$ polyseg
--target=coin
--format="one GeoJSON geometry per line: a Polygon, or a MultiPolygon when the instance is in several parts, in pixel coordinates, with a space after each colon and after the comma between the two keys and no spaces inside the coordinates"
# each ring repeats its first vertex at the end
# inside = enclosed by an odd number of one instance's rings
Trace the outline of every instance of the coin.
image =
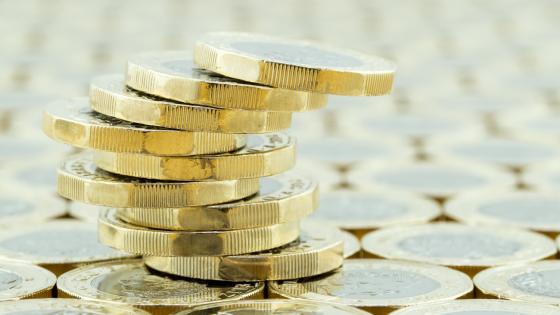
{"type": "Polygon", "coordinates": [[[55,195],[56,179],[56,169],[60,163],[58,160],[47,159],[43,161],[33,161],[29,160],[11,164],[9,168],[0,169],[0,186],[4,186],[11,190],[15,189],[20,191],[20,193],[30,191],[28,190],[48,192],[55,195]]]}
{"type": "Polygon", "coordinates": [[[121,306],[75,299],[61,298],[54,298],[50,299],[37,299],[13,301],[0,303],[0,314],[4,315],[25,314],[70,314],[93,315],[148,315],[149,313],[141,310],[125,306],[121,306]]]}
{"type": "Polygon", "coordinates": [[[218,303],[206,306],[196,307],[190,310],[182,311],[176,315],[225,314],[277,314],[305,315],[310,314],[337,315],[360,314],[367,315],[368,313],[359,309],[342,305],[338,305],[308,301],[301,301],[277,299],[269,299],[265,300],[238,301],[232,302],[218,303]]]}
{"type": "Polygon", "coordinates": [[[196,105],[190,105],[159,99],[128,89],[124,85],[124,77],[120,75],[106,75],[93,79],[90,88],[90,97],[92,109],[100,113],[113,117],[141,124],[185,130],[227,133],[259,133],[276,131],[289,128],[291,123],[291,113],[281,112],[228,109],[220,109],[196,105]]]}
{"type": "Polygon", "coordinates": [[[452,267],[473,274],[487,267],[519,263],[526,263],[552,257],[556,252],[556,248],[552,240],[540,234],[519,229],[500,227],[476,226],[470,226],[453,223],[432,223],[427,224],[384,228],[367,234],[362,240],[362,246],[365,252],[378,257],[424,262],[452,267]]]}
{"type": "MultiPolygon", "coordinates": [[[[215,107],[235,109],[281,111],[303,111],[317,109],[326,105],[327,97],[321,94],[296,91],[292,89],[278,89],[267,86],[251,84],[222,76],[196,67],[190,57],[191,53],[183,51],[165,51],[161,52],[146,53],[135,55],[128,60],[126,85],[134,89],[149,94],[180,102],[207,105],[215,107]]],[[[289,115],[279,113],[275,115],[289,117],[289,115]]]]}
{"type": "Polygon", "coordinates": [[[242,80],[282,88],[331,94],[348,95],[377,95],[388,94],[391,90],[396,66],[391,62],[384,59],[347,50],[343,50],[310,42],[284,39],[262,35],[242,33],[211,33],[198,40],[195,47],[194,62],[201,67],[220,74],[242,80]]]}
{"type": "Polygon", "coordinates": [[[113,173],[135,177],[165,180],[181,180],[186,181],[211,179],[222,180],[264,177],[278,174],[288,170],[295,165],[295,139],[284,134],[277,133],[262,135],[249,135],[246,147],[235,152],[213,155],[174,157],[166,157],[143,154],[106,152],[98,151],[94,153],[94,162],[100,168],[113,173]]]}
{"type": "Polygon", "coordinates": [[[147,255],[166,256],[203,256],[208,255],[215,256],[236,255],[266,250],[284,245],[296,239],[299,234],[299,227],[298,222],[290,222],[257,228],[223,231],[171,231],[150,229],[129,224],[119,220],[115,209],[105,209],[100,213],[98,228],[99,241],[109,246],[128,252],[147,255]]]}
{"type": "Polygon", "coordinates": [[[51,143],[46,143],[37,139],[31,138],[21,138],[9,136],[0,136],[0,168],[2,168],[28,161],[32,161],[36,162],[34,159],[38,156],[42,156],[44,160],[55,160],[63,156],[64,156],[64,148],[62,145],[58,146],[51,143]]]}
{"type": "Polygon", "coordinates": [[[0,259],[6,261],[37,264],[58,275],[79,265],[99,261],[131,257],[131,255],[114,250],[98,243],[97,238],[96,225],[73,220],[56,220],[31,226],[27,225],[14,226],[0,230],[0,259]]]}
{"type": "Polygon", "coordinates": [[[74,297],[89,301],[104,302],[116,305],[128,305],[140,308],[156,314],[167,314],[188,308],[218,302],[232,301],[249,298],[257,298],[262,297],[265,283],[209,283],[186,279],[174,278],[155,273],[147,269],[141,260],[125,260],[94,264],[75,269],[60,276],[57,285],[59,296],[66,297],[74,297]]]}
{"type": "Polygon", "coordinates": [[[348,258],[359,258],[361,255],[361,245],[359,239],[351,233],[346,231],[341,231],[342,238],[344,242],[343,256],[345,259],[348,258]]]}
{"type": "Polygon", "coordinates": [[[0,227],[8,227],[20,224],[28,224],[34,222],[42,222],[64,215],[66,206],[64,200],[46,191],[33,189],[33,198],[29,198],[25,191],[9,186],[0,188],[0,227]]]}
{"type": "Polygon", "coordinates": [[[554,307],[518,301],[509,301],[493,299],[480,299],[465,299],[427,304],[423,305],[412,306],[396,311],[391,315],[451,315],[466,314],[503,315],[560,315],[560,310],[554,307]]]}
{"type": "Polygon", "coordinates": [[[232,230],[259,227],[289,222],[297,221],[308,215],[317,208],[319,191],[317,183],[292,172],[263,178],[260,181],[260,189],[257,195],[239,201],[201,207],[171,208],[123,208],[117,209],[118,217],[124,221],[141,226],[167,230],[232,230]]]}
{"type": "Polygon", "coordinates": [[[427,264],[389,260],[367,259],[351,259],[345,261],[342,267],[334,272],[323,276],[306,279],[270,282],[269,289],[269,294],[274,297],[279,296],[299,300],[309,300],[339,304],[356,307],[369,311],[375,314],[387,314],[392,310],[411,305],[440,301],[444,301],[472,295],[473,285],[469,277],[460,272],[444,267],[427,264]]]}
{"type": "Polygon", "coordinates": [[[328,272],[340,267],[343,261],[343,239],[337,230],[312,221],[304,221],[299,238],[292,242],[281,247],[252,254],[220,257],[220,256],[163,257],[147,256],[143,259],[147,265],[156,270],[185,277],[208,280],[243,281],[255,281],[293,279],[314,276],[328,272]]]}
{"type": "Polygon", "coordinates": [[[112,207],[184,207],[214,204],[237,200],[247,197],[257,192],[259,184],[258,179],[247,179],[220,181],[176,182],[148,180],[111,174],[96,167],[88,154],[81,154],[66,159],[63,165],[58,169],[58,191],[61,196],[76,201],[112,207]]]}
{"type": "Polygon", "coordinates": [[[560,168],[557,162],[545,163],[547,164],[536,165],[527,169],[522,175],[522,179],[523,183],[533,189],[540,191],[545,191],[555,193],[560,189],[560,168]]]}
{"type": "Polygon", "coordinates": [[[88,222],[93,222],[97,223],[100,211],[105,207],[82,203],[83,202],[70,201],[68,208],[68,214],[73,218],[88,222]]]}
{"type": "Polygon", "coordinates": [[[43,127],[45,134],[58,141],[82,148],[116,152],[142,153],[166,156],[171,155],[193,155],[226,152],[241,148],[245,145],[245,139],[243,135],[182,131],[137,124],[124,121],[97,113],[90,109],[86,98],[76,98],[68,100],[62,100],[51,104],[44,116],[43,127]]]}
{"type": "Polygon", "coordinates": [[[56,276],[49,271],[40,267],[29,264],[15,263],[4,261],[0,261],[0,301],[19,300],[19,299],[30,298],[51,297],[51,291],[56,283],[56,276]]]}

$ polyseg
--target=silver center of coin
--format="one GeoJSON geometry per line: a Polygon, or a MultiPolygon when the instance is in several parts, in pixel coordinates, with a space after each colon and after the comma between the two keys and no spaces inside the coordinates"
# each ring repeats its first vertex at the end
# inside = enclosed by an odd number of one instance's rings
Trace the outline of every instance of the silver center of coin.
{"type": "Polygon", "coordinates": [[[555,298],[560,298],[560,269],[555,270],[550,270],[533,272],[529,272],[517,275],[508,280],[509,285],[521,291],[535,295],[550,297],[555,298]]]}
{"type": "Polygon", "coordinates": [[[21,215],[26,214],[32,211],[33,205],[25,201],[20,199],[0,198],[0,217],[5,217],[17,215],[21,215]]]}
{"type": "Polygon", "coordinates": [[[46,315],[44,314],[51,315],[98,315],[102,313],[97,313],[89,312],[84,310],[76,311],[70,310],[63,308],[57,309],[49,308],[47,309],[35,310],[19,311],[11,313],[6,313],[6,315],[46,315]]]}
{"type": "Polygon", "coordinates": [[[530,222],[545,224],[556,224],[560,223],[560,203],[555,199],[546,199],[540,198],[541,199],[510,200],[498,201],[485,204],[478,209],[480,213],[487,215],[521,223],[530,222]]]}
{"type": "Polygon", "coordinates": [[[57,176],[56,169],[55,165],[50,165],[46,166],[34,167],[26,168],[21,170],[17,173],[17,177],[24,182],[33,185],[38,185],[52,187],[56,187],[57,176]]]}
{"type": "Polygon", "coordinates": [[[0,270],[0,292],[2,291],[9,290],[21,284],[22,282],[22,278],[18,275],[14,273],[2,270],[0,270]]]}
{"type": "Polygon", "coordinates": [[[386,147],[354,142],[338,140],[323,140],[319,141],[310,141],[298,146],[298,153],[302,156],[322,160],[337,162],[350,162],[354,160],[375,159],[386,157],[391,154],[390,149],[386,147]],[[336,151],[332,149],[336,147],[336,151]]]}
{"type": "Polygon", "coordinates": [[[428,136],[436,134],[441,134],[454,131],[459,127],[452,122],[421,117],[405,116],[398,116],[396,117],[386,117],[382,119],[370,120],[366,122],[369,129],[375,132],[379,132],[397,134],[412,136],[428,136]]]}
{"type": "Polygon", "coordinates": [[[265,177],[261,179],[260,178],[260,182],[259,195],[264,196],[278,192],[282,189],[283,185],[282,183],[275,179],[273,178],[265,177]]]}
{"type": "Polygon", "coordinates": [[[554,156],[554,150],[549,148],[535,145],[520,143],[499,141],[501,142],[492,141],[476,144],[453,148],[453,152],[459,155],[469,157],[475,158],[490,162],[503,163],[522,164],[530,162],[534,160],[554,156]]]}
{"type": "Polygon", "coordinates": [[[400,216],[406,213],[409,209],[404,205],[396,201],[386,199],[381,197],[364,195],[348,195],[347,196],[322,194],[319,209],[310,216],[317,218],[322,218],[330,220],[362,220],[367,221],[384,220],[400,216]]]}
{"type": "Polygon", "coordinates": [[[471,310],[469,311],[461,311],[455,312],[443,313],[440,315],[526,315],[526,313],[522,313],[506,311],[499,311],[489,310],[491,311],[483,310],[471,310]]]}
{"type": "Polygon", "coordinates": [[[485,180],[481,177],[474,174],[470,174],[460,170],[427,168],[425,169],[407,169],[381,172],[374,175],[374,179],[379,182],[404,188],[419,188],[449,190],[456,190],[474,187],[484,184],[485,180]]]}

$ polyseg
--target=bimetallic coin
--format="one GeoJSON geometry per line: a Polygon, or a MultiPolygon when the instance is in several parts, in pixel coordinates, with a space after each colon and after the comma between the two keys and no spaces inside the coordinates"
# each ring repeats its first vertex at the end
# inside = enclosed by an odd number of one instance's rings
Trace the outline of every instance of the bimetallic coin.
{"type": "Polygon", "coordinates": [[[145,256],[144,261],[150,267],[156,270],[176,275],[192,278],[208,280],[243,281],[256,281],[294,279],[314,276],[328,272],[340,267],[343,261],[343,240],[338,230],[329,228],[316,222],[304,221],[299,238],[295,241],[281,247],[253,254],[219,257],[221,256],[207,256],[167,257],[145,256]]]}
{"type": "Polygon", "coordinates": [[[94,264],[75,269],[60,276],[57,283],[58,292],[60,297],[74,297],[89,301],[104,302],[114,305],[127,305],[144,309],[154,314],[168,314],[185,309],[217,302],[223,302],[262,297],[264,287],[264,283],[208,283],[192,280],[169,277],[155,273],[147,269],[141,260],[124,260],[94,264]]]}
{"type": "Polygon", "coordinates": [[[124,85],[124,77],[120,75],[106,75],[93,79],[90,88],[90,97],[92,109],[100,113],[116,118],[141,124],[193,131],[200,131],[226,133],[259,133],[276,131],[289,128],[291,123],[291,114],[287,113],[267,111],[255,111],[232,109],[223,109],[178,103],[172,101],[159,99],[128,89],[124,85]]]}
{"type": "Polygon", "coordinates": [[[0,315],[6,315],[25,314],[29,315],[34,314],[64,314],[73,315],[75,314],[86,315],[148,315],[149,313],[145,311],[123,305],[118,305],[87,301],[75,299],[63,298],[54,298],[50,299],[40,299],[24,300],[5,302],[0,303],[0,315]]]}
{"type": "Polygon", "coordinates": [[[336,189],[344,183],[344,178],[340,172],[336,168],[321,164],[313,160],[307,159],[302,159],[298,158],[296,164],[292,170],[296,173],[311,179],[319,183],[321,191],[328,191],[336,189]]]}
{"type": "Polygon", "coordinates": [[[447,266],[462,270],[472,275],[483,268],[502,265],[520,263],[526,263],[552,257],[556,252],[556,246],[550,238],[533,232],[517,229],[501,227],[471,226],[453,223],[433,223],[427,224],[384,228],[367,234],[362,240],[362,246],[365,252],[378,257],[424,262],[447,266]]]}
{"type": "Polygon", "coordinates": [[[343,255],[344,258],[356,258],[360,256],[361,252],[361,245],[359,239],[351,233],[346,231],[341,231],[344,244],[343,255]]]}
{"type": "Polygon", "coordinates": [[[427,304],[423,305],[411,306],[392,313],[390,315],[424,315],[428,314],[433,315],[560,315],[560,309],[550,306],[518,301],[511,301],[492,299],[480,299],[465,299],[427,304]]]}
{"type": "Polygon", "coordinates": [[[64,215],[66,206],[64,200],[46,191],[37,189],[33,189],[33,197],[29,198],[28,191],[7,186],[0,189],[0,227],[8,227],[20,224],[28,224],[34,222],[42,222],[64,215]]]}
{"type": "Polygon", "coordinates": [[[309,42],[284,39],[262,35],[241,33],[211,33],[196,42],[194,57],[195,63],[201,67],[220,74],[246,81],[282,88],[331,94],[348,95],[379,95],[388,94],[392,89],[394,74],[396,68],[393,63],[384,59],[347,50],[342,50],[331,47],[309,42]]]}
{"type": "Polygon", "coordinates": [[[269,295],[274,296],[280,296],[291,299],[333,303],[356,307],[369,311],[375,314],[387,314],[396,309],[411,305],[451,300],[472,295],[473,285],[469,277],[463,273],[444,267],[427,264],[390,260],[366,259],[351,259],[345,261],[341,268],[330,274],[314,278],[271,282],[269,286],[269,295]]]}
{"type": "Polygon", "coordinates": [[[545,191],[553,193],[557,193],[560,188],[560,168],[557,162],[553,162],[545,164],[536,165],[527,169],[522,175],[522,179],[523,183],[532,188],[539,191],[545,191]]]}
{"type": "Polygon", "coordinates": [[[149,180],[112,174],[96,167],[87,153],[68,158],[58,171],[58,193],[64,197],[76,201],[111,207],[144,207],[148,208],[161,207],[185,207],[215,204],[237,200],[250,196],[258,191],[259,184],[258,179],[248,179],[217,181],[178,182],[149,180]]]}
{"type": "Polygon", "coordinates": [[[149,229],[144,227],[132,225],[118,219],[116,209],[104,209],[99,216],[98,231],[99,241],[104,244],[128,252],[145,255],[166,256],[219,256],[243,254],[271,249],[277,247],[282,246],[295,240],[299,234],[299,222],[291,222],[248,229],[221,231],[172,231],[149,229]]]}
{"type": "Polygon", "coordinates": [[[83,203],[81,202],[71,201],[68,207],[68,212],[71,217],[84,221],[97,223],[100,212],[104,207],[83,203]]]}
{"type": "Polygon", "coordinates": [[[131,255],[114,250],[99,243],[97,239],[96,225],[73,220],[57,220],[31,226],[23,225],[0,229],[0,260],[35,264],[43,267],[58,275],[68,270],[80,265],[99,261],[131,257],[131,255]]]}
{"type": "MultiPolygon", "coordinates": [[[[327,97],[321,94],[296,91],[292,89],[281,89],[260,85],[255,85],[219,75],[196,67],[190,57],[191,53],[183,51],[165,51],[161,52],[145,53],[131,57],[128,62],[126,84],[133,89],[149,94],[180,102],[207,105],[214,107],[234,109],[278,111],[303,111],[317,109],[326,105],[327,97]]],[[[286,117],[289,126],[289,113],[275,113],[279,117],[286,117]]]]}
{"type": "Polygon", "coordinates": [[[30,264],[14,263],[6,261],[0,261],[0,302],[5,301],[32,298],[51,297],[52,289],[56,283],[56,276],[49,271],[40,267],[30,264]]]}
{"type": "Polygon", "coordinates": [[[113,173],[135,177],[168,180],[186,181],[211,179],[222,180],[265,177],[278,174],[288,170],[295,165],[295,139],[284,134],[276,133],[263,135],[249,135],[246,147],[235,152],[213,155],[174,157],[166,157],[143,154],[106,152],[98,151],[94,153],[94,162],[100,168],[113,173]]]}
{"type": "Polygon", "coordinates": [[[300,301],[280,299],[268,299],[266,300],[253,300],[218,303],[206,306],[196,307],[190,310],[183,311],[175,315],[208,315],[229,314],[233,315],[252,314],[270,315],[275,314],[308,315],[311,314],[336,315],[362,314],[364,315],[371,314],[356,308],[346,306],[308,301],[300,301]]]}
{"type": "Polygon", "coordinates": [[[117,208],[117,214],[120,219],[135,225],[167,230],[189,230],[193,231],[216,230],[231,230],[261,227],[300,220],[316,209],[318,205],[319,191],[317,183],[294,173],[290,172],[279,175],[262,178],[260,182],[260,189],[257,195],[235,202],[207,206],[178,208],[117,208]]]}
{"type": "Polygon", "coordinates": [[[227,152],[241,148],[245,145],[245,136],[243,135],[176,130],[137,124],[121,120],[95,112],[89,108],[87,98],[75,98],[68,100],[64,100],[53,103],[44,114],[43,129],[47,135],[55,140],[78,147],[97,150],[116,152],[141,153],[165,156],[177,156],[205,154],[227,152]]]}

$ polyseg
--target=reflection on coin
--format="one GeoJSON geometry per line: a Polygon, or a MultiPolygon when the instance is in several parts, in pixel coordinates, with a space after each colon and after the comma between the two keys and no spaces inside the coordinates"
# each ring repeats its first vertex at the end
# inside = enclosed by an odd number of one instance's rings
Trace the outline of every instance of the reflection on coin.
{"type": "Polygon", "coordinates": [[[361,245],[359,239],[351,233],[346,231],[341,231],[344,243],[343,256],[346,260],[346,258],[355,258],[360,255],[361,247],[361,245]]]}
{"type": "Polygon", "coordinates": [[[168,277],[149,271],[140,260],[125,260],[94,264],[75,269],[60,276],[57,285],[59,296],[66,297],[74,297],[86,300],[121,305],[128,305],[144,309],[153,313],[164,314],[210,303],[262,297],[264,283],[207,283],[185,279],[168,277]]]}
{"type": "Polygon", "coordinates": [[[69,203],[68,211],[70,216],[77,219],[84,221],[97,223],[100,211],[105,207],[93,205],[80,202],[73,201],[69,203]]]}
{"type": "Polygon", "coordinates": [[[425,305],[412,306],[396,311],[390,315],[424,315],[428,314],[433,315],[560,315],[560,310],[554,307],[518,301],[510,301],[494,299],[475,299],[465,299],[427,304],[425,305]]]}
{"type": "Polygon", "coordinates": [[[65,213],[65,201],[49,192],[28,187],[28,190],[17,189],[13,189],[9,187],[2,187],[0,190],[0,227],[9,227],[15,225],[46,221],[64,215],[65,213]],[[33,197],[29,199],[29,190],[33,189],[33,197]]]}
{"type": "Polygon", "coordinates": [[[15,263],[4,261],[0,261],[0,301],[14,300],[28,298],[51,297],[51,290],[54,286],[56,282],[56,276],[49,271],[40,267],[31,264],[15,263]]]}
{"type": "Polygon", "coordinates": [[[82,264],[105,260],[124,258],[132,255],[114,250],[99,243],[97,239],[96,225],[73,220],[56,220],[32,226],[14,226],[8,229],[0,229],[0,259],[40,265],[58,275],[65,271],[82,264]]]}
{"type": "Polygon", "coordinates": [[[352,259],[345,261],[342,267],[333,273],[318,277],[288,281],[277,281],[271,282],[269,288],[270,294],[298,300],[310,300],[340,304],[362,308],[376,314],[386,314],[392,310],[410,305],[449,300],[471,295],[473,288],[472,283],[468,276],[460,272],[444,267],[426,264],[391,260],[365,259],[352,259]]]}
{"type": "Polygon", "coordinates": [[[369,233],[362,240],[362,245],[365,252],[380,257],[425,262],[447,266],[463,270],[469,273],[473,273],[487,267],[510,264],[531,262],[550,257],[556,253],[556,248],[553,241],[547,237],[536,233],[519,229],[500,227],[470,226],[453,223],[433,223],[419,225],[390,227],[369,233]]]}
{"type": "Polygon", "coordinates": [[[149,313],[144,311],[123,305],[121,306],[75,299],[61,298],[54,298],[50,299],[37,299],[14,301],[0,303],[0,314],[4,315],[27,314],[25,315],[40,314],[53,314],[82,315],[148,315],[149,313]]]}

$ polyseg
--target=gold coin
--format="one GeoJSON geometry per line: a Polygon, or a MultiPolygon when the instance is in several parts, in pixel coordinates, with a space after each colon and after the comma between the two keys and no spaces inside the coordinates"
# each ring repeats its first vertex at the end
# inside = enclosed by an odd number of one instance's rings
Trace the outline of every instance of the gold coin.
{"type": "Polygon", "coordinates": [[[392,89],[394,74],[396,68],[393,63],[384,59],[355,52],[304,41],[289,40],[261,35],[241,33],[210,33],[196,43],[194,57],[195,63],[201,67],[220,74],[242,80],[282,88],[331,94],[350,95],[379,95],[388,94],[392,89]]]}
{"type": "Polygon", "coordinates": [[[482,269],[489,267],[509,264],[526,263],[551,257],[556,254],[556,246],[550,238],[536,233],[519,229],[487,226],[471,226],[454,223],[433,223],[427,224],[384,228],[367,234],[362,240],[362,246],[365,252],[378,257],[424,262],[447,266],[462,270],[472,275],[482,269]]]}
{"type": "Polygon", "coordinates": [[[168,314],[185,309],[217,302],[233,301],[249,298],[262,298],[265,283],[208,283],[186,279],[174,278],[154,273],[147,269],[141,260],[125,260],[94,264],[75,269],[60,276],[57,285],[59,296],[64,297],[74,297],[89,301],[104,302],[115,305],[128,305],[140,308],[155,314],[168,314]]]}
{"type": "MultiPolygon", "coordinates": [[[[327,99],[326,95],[297,91],[290,89],[279,89],[261,85],[255,85],[222,76],[196,67],[190,59],[191,52],[177,51],[165,51],[167,52],[145,53],[134,56],[128,61],[126,85],[134,89],[149,94],[180,102],[207,105],[220,108],[277,111],[303,111],[317,109],[326,105],[327,99]]],[[[276,113],[278,117],[291,117],[288,113],[276,113]]]]}
{"type": "Polygon", "coordinates": [[[390,315],[458,315],[462,314],[466,315],[470,314],[475,315],[477,314],[482,315],[560,315],[560,310],[555,307],[518,301],[511,301],[492,299],[480,299],[465,299],[411,306],[392,313],[390,315]]]}
{"type": "Polygon", "coordinates": [[[473,285],[469,277],[463,273],[444,267],[419,263],[389,260],[367,259],[351,259],[345,261],[342,267],[334,272],[326,275],[307,279],[280,281],[274,281],[269,283],[269,293],[273,298],[278,296],[298,300],[311,300],[319,302],[326,302],[356,307],[369,311],[375,314],[387,314],[393,310],[411,305],[433,302],[450,300],[472,295],[473,285]]]}
{"type": "Polygon", "coordinates": [[[29,298],[52,297],[52,289],[56,283],[56,276],[49,271],[40,267],[29,264],[15,263],[4,261],[0,261],[0,301],[16,300],[20,299],[29,298]]]}
{"type": "Polygon", "coordinates": [[[233,315],[250,314],[279,314],[302,315],[314,314],[333,315],[343,315],[358,314],[369,315],[370,313],[363,311],[359,309],[342,305],[338,305],[308,301],[299,301],[280,299],[267,299],[265,300],[253,300],[218,303],[206,306],[196,307],[190,310],[183,311],[175,315],[194,315],[229,314],[233,315]]]}
{"type": "Polygon", "coordinates": [[[101,243],[128,252],[146,255],[167,256],[215,256],[236,255],[266,250],[284,245],[296,239],[299,234],[299,222],[291,222],[256,228],[225,231],[171,231],[150,229],[125,223],[117,218],[116,209],[105,209],[100,213],[98,228],[98,236],[101,243]]]}
{"type": "Polygon", "coordinates": [[[124,77],[120,75],[106,75],[93,79],[90,88],[90,97],[92,109],[100,113],[113,117],[141,124],[185,130],[227,133],[260,133],[277,131],[289,128],[291,123],[291,113],[230,109],[220,109],[209,107],[179,103],[172,101],[159,99],[142,94],[124,86],[124,77]]]}
{"type": "Polygon", "coordinates": [[[263,135],[249,135],[246,147],[235,152],[213,155],[174,157],[166,157],[143,154],[106,152],[98,151],[94,153],[94,162],[100,168],[110,172],[128,176],[163,180],[186,181],[211,179],[222,180],[263,177],[278,174],[288,170],[295,165],[295,139],[284,134],[276,133],[263,135]]]}
{"type": "Polygon", "coordinates": [[[57,220],[31,226],[27,225],[21,225],[0,229],[0,260],[34,264],[39,265],[58,275],[79,265],[105,260],[126,258],[132,255],[114,250],[99,243],[97,239],[96,225],[73,220],[57,220]]]}
{"type": "Polygon", "coordinates": [[[28,314],[72,314],[95,315],[149,315],[148,312],[123,305],[122,306],[113,304],[93,302],[75,299],[63,298],[52,298],[48,299],[37,299],[14,301],[0,303],[0,315],[28,314]]]}
{"type": "Polygon", "coordinates": [[[21,187],[17,188],[13,186],[11,187],[7,186],[0,189],[0,227],[8,227],[20,224],[27,224],[35,222],[42,222],[64,215],[66,206],[64,200],[54,195],[49,191],[37,189],[33,189],[33,197],[29,199],[28,191],[23,190],[21,187]]]}
{"type": "Polygon", "coordinates": [[[88,154],[80,154],[67,159],[58,171],[58,191],[61,196],[76,201],[112,207],[144,207],[148,208],[163,207],[183,207],[216,204],[240,199],[250,196],[258,191],[259,183],[258,179],[247,179],[220,181],[174,182],[149,180],[127,177],[109,173],[96,167],[88,154]]]}
{"type": "Polygon", "coordinates": [[[260,179],[260,189],[258,194],[240,201],[200,207],[170,208],[118,208],[117,213],[119,218],[132,224],[141,226],[167,230],[189,230],[193,231],[216,230],[232,230],[259,227],[296,221],[300,220],[317,208],[319,191],[317,183],[296,174],[290,172],[260,179]]]}
{"type": "Polygon", "coordinates": [[[159,257],[153,256],[144,257],[145,263],[153,269],[167,273],[191,278],[209,280],[242,281],[255,281],[293,279],[313,276],[325,273],[340,267],[343,261],[343,240],[338,230],[326,227],[320,224],[308,221],[304,221],[300,235],[298,239],[282,247],[252,254],[222,257],[218,256],[159,257]]]}
{"type": "Polygon", "coordinates": [[[245,136],[241,135],[186,131],[167,129],[128,122],[94,112],[89,107],[87,98],[76,98],[68,100],[63,100],[53,103],[44,114],[43,127],[45,134],[54,139],[81,148],[115,152],[142,153],[166,156],[171,155],[194,155],[227,152],[241,148],[245,145],[245,136]]]}
{"type": "Polygon", "coordinates": [[[346,260],[346,258],[357,258],[360,254],[361,249],[361,245],[359,240],[356,236],[349,232],[345,231],[341,231],[344,243],[343,256],[346,260]]]}

